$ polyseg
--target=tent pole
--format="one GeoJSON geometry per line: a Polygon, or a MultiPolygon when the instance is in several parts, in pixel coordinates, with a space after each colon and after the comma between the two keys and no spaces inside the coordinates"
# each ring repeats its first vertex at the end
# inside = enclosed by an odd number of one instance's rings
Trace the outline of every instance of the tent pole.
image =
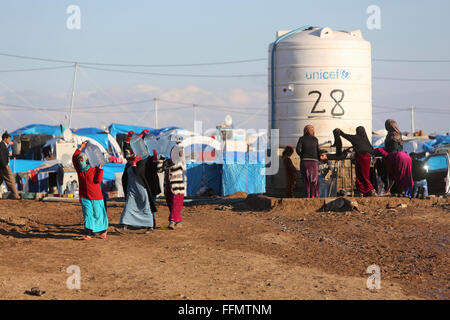
{"type": "Polygon", "coordinates": [[[72,118],[73,108],[74,104],[74,100],[76,84],[76,79],[77,73],[78,63],[75,63],[74,66],[74,72],[73,83],[71,100],[70,113],[69,120],[69,124],[68,128],[70,129],[71,128],[72,118]]]}

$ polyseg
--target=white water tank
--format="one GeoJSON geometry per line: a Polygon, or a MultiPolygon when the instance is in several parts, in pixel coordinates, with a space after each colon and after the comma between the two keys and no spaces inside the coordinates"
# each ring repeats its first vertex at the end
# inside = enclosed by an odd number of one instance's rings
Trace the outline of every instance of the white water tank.
{"type": "MultiPolygon", "coordinates": [[[[305,30],[296,32],[278,41],[275,50],[273,65],[275,73],[273,79],[274,88],[273,115],[272,119],[272,77],[271,73],[273,42],[269,47],[269,128],[280,129],[280,148],[288,145],[295,146],[306,125],[310,124],[315,127],[315,134],[320,143],[334,140],[332,132],[334,128],[339,128],[346,133],[354,134],[357,126],[364,126],[370,141],[372,129],[371,55],[371,46],[369,42],[363,39],[360,30],[348,31],[339,31],[328,28],[312,27],[305,30]]],[[[284,36],[288,31],[278,31],[277,39],[284,36]]],[[[343,139],[344,146],[349,144],[343,139]]]]}

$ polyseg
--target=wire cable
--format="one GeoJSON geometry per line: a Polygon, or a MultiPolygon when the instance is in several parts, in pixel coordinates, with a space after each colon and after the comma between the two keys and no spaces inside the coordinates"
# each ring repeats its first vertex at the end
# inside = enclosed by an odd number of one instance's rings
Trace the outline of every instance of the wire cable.
{"type": "MultiPolygon", "coordinates": [[[[73,64],[77,62],[80,64],[91,65],[106,66],[129,67],[183,67],[200,66],[223,65],[267,61],[267,58],[259,58],[238,60],[224,61],[215,62],[195,63],[171,64],[129,64],[107,63],[94,62],[84,61],[85,62],[68,60],[49,58],[44,58],[36,57],[14,54],[4,53],[0,53],[0,56],[23,59],[49,62],[68,63],[73,64]]],[[[450,59],[393,59],[377,58],[373,58],[372,61],[379,62],[389,62],[412,63],[450,63],[450,59]]]]}
{"type": "Polygon", "coordinates": [[[225,75],[221,74],[221,75],[215,74],[217,75],[197,74],[183,74],[161,73],[148,72],[138,71],[126,70],[112,69],[93,67],[79,64],[81,68],[110,72],[126,73],[133,74],[151,75],[158,76],[181,77],[186,77],[209,78],[232,78],[255,77],[266,77],[266,74],[237,74],[225,75]]]}
{"type": "Polygon", "coordinates": [[[110,63],[88,62],[74,61],[68,60],[54,59],[34,57],[21,55],[12,54],[4,53],[0,53],[0,56],[23,59],[39,61],[51,62],[66,63],[74,64],[75,63],[87,65],[109,66],[126,67],[180,67],[203,66],[220,65],[237,64],[255,62],[264,61],[268,59],[266,58],[249,59],[241,60],[226,61],[216,62],[197,63],[181,64],[118,64],[110,63]]]}
{"type": "Polygon", "coordinates": [[[19,72],[36,71],[49,70],[53,70],[66,68],[70,68],[73,66],[59,66],[55,67],[46,67],[38,68],[20,69],[2,70],[0,70],[0,73],[19,72]]]}
{"type": "Polygon", "coordinates": [[[404,81],[411,81],[430,82],[446,82],[450,81],[450,79],[433,79],[427,78],[429,79],[419,78],[404,78],[386,77],[380,77],[374,76],[373,79],[382,80],[404,81]]]}
{"type": "Polygon", "coordinates": [[[449,63],[450,61],[450,60],[444,60],[446,59],[440,60],[438,59],[434,60],[428,59],[430,60],[423,59],[425,60],[415,59],[417,60],[405,59],[377,59],[375,58],[371,60],[377,62],[399,62],[404,63],[402,62],[409,63],[449,63]]]}

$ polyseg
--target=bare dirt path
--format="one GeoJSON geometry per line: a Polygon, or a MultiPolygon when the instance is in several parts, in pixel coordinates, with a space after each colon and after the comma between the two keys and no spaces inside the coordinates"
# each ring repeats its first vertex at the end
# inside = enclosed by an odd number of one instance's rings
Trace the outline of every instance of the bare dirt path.
{"type": "Polygon", "coordinates": [[[243,202],[231,206],[213,205],[187,205],[183,211],[183,228],[171,231],[167,227],[168,208],[160,204],[156,219],[160,227],[151,234],[144,234],[139,229],[123,236],[115,232],[113,226],[119,222],[122,206],[111,202],[108,211],[111,228],[107,239],[81,240],[82,224],[81,207],[75,203],[48,203],[28,200],[0,200],[0,299],[450,299],[449,243],[450,239],[449,199],[419,200],[395,199],[359,199],[359,212],[316,212],[324,202],[320,199],[283,199],[272,211],[254,212],[243,202]],[[366,289],[366,268],[375,263],[381,267],[381,290],[366,289]],[[70,275],[66,271],[70,265],[79,266],[81,271],[81,290],[69,290],[65,282],[70,275]],[[41,297],[25,296],[24,291],[36,286],[47,292],[41,297]],[[406,208],[396,206],[402,203],[407,204],[406,208]]]}

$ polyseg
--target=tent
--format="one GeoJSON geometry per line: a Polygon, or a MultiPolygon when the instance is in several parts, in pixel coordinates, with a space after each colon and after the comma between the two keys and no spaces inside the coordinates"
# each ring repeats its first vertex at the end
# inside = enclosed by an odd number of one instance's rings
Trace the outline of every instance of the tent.
{"type": "Polygon", "coordinates": [[[226,163],[222,165],[222,182],[221,186],[222,190],[221,195],[225,196],[233,194],[237,192],[244,192],[248,194],[265,193],[266,187],[265,165],[262,163],[249,164],[248,162],[245,164],[230,164],[226,163]]]}
{"type": "Polygon", "coordinates": [[[58,125],[56,126],[47,125],[41,124],[30,124],[30,125],[20,128],[10,133],[11,137],[13,137],[17,135],[32,134],[43,134],[55,136],[62,135],[62,127],[58,125]]]}
{"type": "Polygon", "coordinates": [[[140,133],[144,130],[154,130],[152,129],[153,128],[130,125],[115,124],[113,123],[108,127],[108,131],[115,139],[118,133],[119,134],[126,134],[130,131],[134,131],[134,132],[139,134],[140,133]]]}
{"type": "Polygon", "coordinates": [[[115,173],[118,172],[123,172],[125,168],[125,164],[111,163],[107,163],[101,168],[104,170],[103,175],[103,181],[114,181],[115,179],[115,173]]]}
{"type": "Polygon", "coordinates": [[[73,137],[77,143],[77,144],[81,144],[82,141],[87,140],[92,142],[96,141],[95,145],[99,146],[103,153],[111,153],[115,156],[120,156],[121,152],[121,148],[113,136],[105,131],[95,128],[81,128],[79,129],[72,129],[73,137]]]}
{"type": "Polygon", "coordinates": [[[208,193],[212,195],[222,195],[221,180],[221,165],[211,162],[187,162],[186,179],[187,180],[186,187],[186,192],[188,196],[204,195],[208,193]]]}
{"type": "Polygon", "coordinates": [[[138,134],[145,130],[149,130],[151,135],[159,135],[159,134],[170,130],[177,129],[183,129],[179,127],[167,127],[159,129],[155,129],[148,127],[146,127],[130,125],[117,124],[113,123],[108,128],[109,133],[114,137],[116,137],[118,133],[119,134],[126,134],[130,131],[134,131],[137,135],[138,134]]]}
{"type": "MultiPolygon", "coordinates": [[[[102,130],[95,128],[82,128],[78,129],[71,129],[70,131],[77,136],[76,143],[79,140],[83,140],[84,136],[88,140],[95,141],[97,146],[101,147],[102,151],[112,150],[112,153],[120,154],[121,150],[119,146],[113,137],[113,136],[102,130]]],[[[61,125],[55,126],[39,124],[33,124],[20,128],[10,133],[12,137],[19,135],[50,135],[55,138],[63,135],[65,127],[61,125]]],[[[47,142],[44,146],[52,144],[47,142]]]]}
{"type": "Polygon", "coordinates": [[[427,142],[423,145],[424,151],[432,151],[439,148],[444,147],[447,145],[450,145],[450,136],[448,135],[437,135],[435,139],[427,142]]]}
{"type": "Polygon", "coordinates": [[[257,156],[251,156],[251,151],[242,162],[233,161],[229,158],[222,163],[212,162],[188,162],[186,171],[187,189],[187,195],[192,196],[206,194],[222,196],[227,196],[239,192],[244,192],[248,194],[266,193],[266,185],[265,166],[264,161],[250,161],[257,156]]]}
{"type": "MultiPolygon", "coordinates": [[[[427,143],[428,145],[430,141],[430,139],[426,137],[408,137],[402,136],[403,142],[403,151],[407,153],[415,152],[418,153],[429,151],[426,147],[427,143]]],[[[372,136],[372,144],[374,148],[380,148],[384,147],[385,138],[387,137],[383,136],[374,136],[376,135],[372,136]]]]}
{"type": "Polygon", "coordinates": [[[91,138],[95,140],[102,145],[103,148],[107,150],[110,145],[110,141],[109,143],[108,135],[105,131],[95,128],[82,128],[78,129],[72,129],[73,133],[79,136],[83,136],[91,138]]]}
{"type": "Polygon", "coordinates": [[[60,185],[62,182],[63,171],[60,164],[57,160],[47,161],[28,160],[16,159],[12,159],[10,162],[10,167],[12,172],[17,174],[21,178],[21,182],[23,186],[23,191],[28,192],[48,192],[50,183],[49,180],[49,173],[56,173],[57,178],[60,185]]]}

